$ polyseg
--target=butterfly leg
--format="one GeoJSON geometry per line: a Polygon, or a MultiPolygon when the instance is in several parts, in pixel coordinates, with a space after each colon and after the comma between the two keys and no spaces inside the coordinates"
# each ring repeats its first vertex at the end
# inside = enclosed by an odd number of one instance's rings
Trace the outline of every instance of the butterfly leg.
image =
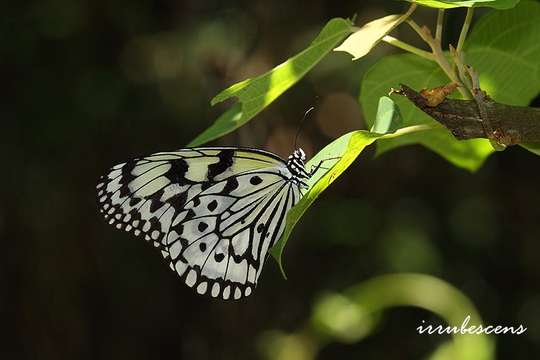
{"type": "Polygon", "coordinates": [[[327,161],[338,160],[342,158],[340,157],[332,157],[334,158],[329,158],[321,160],[317,165],[312,166],[312,168],[309,173],[310,177],[314,175],[317,171],[321,169],[325,170],[329,170],[330,168],[323,167],[322,164],[327,161]]]}

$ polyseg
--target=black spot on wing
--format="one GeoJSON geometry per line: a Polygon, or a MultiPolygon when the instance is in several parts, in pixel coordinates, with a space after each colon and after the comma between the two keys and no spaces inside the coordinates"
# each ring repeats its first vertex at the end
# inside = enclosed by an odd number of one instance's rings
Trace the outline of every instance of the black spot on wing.
{"type": "Polygon", "coordinates": [[[239,184],[236,178],[232,177],[228,179],[227,178],[226,184],[224,188],[221,192],[223,194],[229,194],[233,191],[238,188],[239,184]]]}
{"type": "Polygon", "coordinates": [[[134,179],[135,177],[132,173],[133,169],[135,168],[135,164],[140,160],[138,159],[133,159],[135,160],[128,161],[121,169],[121,173],[122,175],[120,179],[119,178],[119,183],[122,185],[126,185],[134,179]]]}
{"type": "Polygon", "coordinates": [[[157,230],[161,231],[162,229],[162,225],[158,219],[159,218],[153,217],[150,219],[149,220],[151,227],[152,230],[157,230]]]}
{"type": "Polygon", "coordinates": [[[150,212],[154,212],[158,209],[164,204],[158,201],[151,201],[150,204],[150,209],[149,207],[150,212]]]}
{"type": "Polygon", "coordinates": [[[198,225],[198,229],[200,232],[204,232],[208,227],[208,224],[204,222],[200,222],[198,225]]]}
{"type": "Polygon", "coordinates": [[[224,260],[225,256],[223,253],[218,253],[214,255],[214,258],[218,263],[224,260]]]}
{"type": "Polygon", "coordinates": [[[188,194],[187,195],[187,191],[176,194],[165,201],[171,204],[175,209],[177,211],[181,211],[184,207],[186,203],[188,194]]]}
{"type": "Polygon", "coordinates": [[[208,204],[207,206],[208,210],[212,212],[213,211],[217,208],[218,204],[216,200],[215,199],[213,200],[209,203],[208,204]]]}
{"type": "Polygon", "coordinates": [[[121,168],[121,174],[118,182],[120,186],[118,190],[120,199],[131,194],[128,185],[132,180],[136,178],[132,173],[133,170],[138,159],[133,160],[128,162],[121,168]]]}
{"type": "Polygon", "coordinates": [[[134,197],[131,197],[129,201],[129,206],[132,207],[133,207],[141,201],[142,199],[134,197]]]}
{"type": "Polygon", "coordinates": [[[173,229],[177,234],[182,235],[183,235],[184,229],[184,225],[181,223],[174,226],[171,226],[170,228],[171,232],[173,229]]]}
{"type": "Polygon", "coordinates": [[[258,176],[256,175],[250,178],[250,183],[253,185],[257,185],[261,183],[262,181],[262,179],[258,176]]]}
{"type": "MultiPolygon", "coordinates": [[[[192,185],[196,183],[186,178],[185,176],[189,168],[188,163],[184,159],[180,158],[173,160],[169,161],[171,167],[163,176],[170,180],[171,183],[179,185],[192,185]]],[[[182,198],[176,199],[173,197],[169,199],[168,198],[167,202],[172,203],[176,210],[182,209],[185,204],[185,201],[182,201],[182,198]]],[[[165,191],[165,187],[150,196],[150,198],[159,201],[162,197],[165,191]]]]}
{"type": "Polygon", "coordinates": [[[190,220],[191,219],[196,216],[196,214],[192,209],[188,209],[187,213],[184,219],[184,221],[190,220]]]}
{"type": "Polygon", "coordinates": [[[234,149],[225,149],[218,153],[217,157],[220,158],[218,162],[208,166],[208,170],[207,177],[209,181],[213,181],[214,177],[215,177],[225,172],[229,168],[233,165],[233,161],[234,149]]]}
{"type": "Polygon", "coordinates": [[[164,175],[166,177],[173,183],[180,185],[193,184],[193,181],[186,179],[185,176],[189,168],[188,163],[184,159],[180,158],[178,159],[170,161],[171,167],[164,175]]]}

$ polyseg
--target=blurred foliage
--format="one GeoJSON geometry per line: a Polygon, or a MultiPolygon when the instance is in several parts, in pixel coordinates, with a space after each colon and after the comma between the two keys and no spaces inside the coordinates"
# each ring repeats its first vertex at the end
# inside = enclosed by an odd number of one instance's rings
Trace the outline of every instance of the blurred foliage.
{"type": "MultiPolygon", "coordinates": [[[[437,322],[422,322],[423,328],[430,324],[434,327],[439,325],[461,328],[465,318],[470,317],[469,326],[482,324],[480,317],[471,302],[459,291],[445,282],[431,276],[404,273],[393,275],[387,275],[371,279],[346,290],[342,294],[332,293],[325,294],[314,304],[313,313],[309,322],[302,330],[295,334],[286,334],[272,331],[262,335],[260,349],[267,359],[298,359],[307,360],[316,358],[316,353],[329,342],[336,341],[346,343],[353,343],[359,341],[373,333],[382,321],[383,314],[393,307],[406,306],[417,307],[431,312],[444,320],[445,324],[437,322]]],[[[450,340],[442,343],[429,358],[433,360],[467,359],[476,360],[494,359],[494,341],[489,335],[470,335],[457,333],[453,335],[450,340]]]]}
{"type": "MultiPolygon", "coordinates": [[[[283,281],[277,267],[268,263],[257,291],[245,301],[223,303],[198,296],[181,284],[143,242],[109,228],[101,219],[94,203],[94,182],[110,165],[138,155],[184,146],[225,111],[227,104],[209,110],[209,99],[232,83],[264,73],[304,48],[330,18],[357,15],[359,24],[403,10],[403,1],[314,1],[310,2],[240,1],[97,1],[37,0],[2,4],[0,60],[4,92],[0,148],[6,155],[0,185],[0,234],[3,244],[0,278],[4,290],[0,307],[6,330],[0,352],[1,359],[140,359],[159,358],[198,359],[251,359],[288,351],[290,358],[375,358],[379,359],[420,358],[448,349],[450,337],[419,336],[414,329],[423,321],[436,323],[445,317],[432,317],[427,311],[408,307],[392,308],[365,322],[345,289],[360,281],[393,271],[421,271],[450,283],[474,303],[486,324],[525,324],[530,329],[521,336],[498,336],[495,355],[498,359],[531,358],[540,353],[540,260],[537,156],[519,149],[509,149],[489,159],[474,176],[450,165],[420,147],[406,147],[373,160],[366,155],[330,186],[299,222],[285,257],[290,280],[283,281]],[[326,293],[343,312],[336,311],[335,329],[354,329],[355,340],[365,334],[360,342],[318,344],[301,327],[312,315],[309,305],[326,293]]],[[[258,146],[287,156],[302,115],[309,106],[316,106],[315,120],[305,124],[299,143],[311,156],[340,135],[368,125],[355,100],[359,80],[369,66],[394,50],[382,44],[356,64],[340,53],[329,56],[253,121],[215,143],[258,146]]],[[[455,43],[459,30],[451,25],[462,22],[463,11],[448,12],[445,40],[455,43]]],[[[419,23],[434,23],[431,9],[417,10],[419,23]]],[[[418,45],[415,35],[398,28],[399,38],[418,45]]],[[[438,298],[432,284],[421,291],[428,298],[438,298]]],[[[394,296],[386,295],[380,299],[393,300],[415,288],[407,287],[394,296]]],[[[460,300],[448,303],[460,308],[460,300]]]]}

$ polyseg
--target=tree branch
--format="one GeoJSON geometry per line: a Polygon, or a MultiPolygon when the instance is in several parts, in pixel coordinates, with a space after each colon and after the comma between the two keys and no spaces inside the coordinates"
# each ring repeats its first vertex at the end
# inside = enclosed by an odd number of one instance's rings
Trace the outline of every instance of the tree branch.
{"type": "Polygon", "coordinates": [[[400,89],[393,92],[406,97],[417,107],[447,128],[457,139],[462,140],[477,138],[485,138],[494,140],[502,145],[512,145],[524,143],[540,143],[540,108],[512,106],[495,102],[486,96],[481,100],[484,117],[479,111],[478,100],[464,100],[446,99],[436,106],[427,105],[427,99],[411,88],[402,84],[400,89]],[[491,130],[485,128],[484,116],[489,118],[491,130]],[[487,130],[493,133],[487,134],[487,130]]]}

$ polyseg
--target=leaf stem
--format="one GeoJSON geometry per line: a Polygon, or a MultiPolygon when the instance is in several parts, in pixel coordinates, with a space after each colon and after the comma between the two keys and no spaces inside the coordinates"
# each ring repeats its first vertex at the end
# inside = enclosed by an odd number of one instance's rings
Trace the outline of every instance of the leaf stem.
{"type": "Polygon", "coordinates": [[[424,33],[421,28],[414,20],[410,19],[406,20],[407,24],[422,38],[425,42],[429,44],[429,39],[426,38],[424,33]]]}
{"type": "Polygon", "coordinates": [[[417,7],[417,5],[416,3],[412,3],[409,8],[403,15],[402,17],[404,18],[408,18],[414,12],[417,7]]]}
{"type": "Polygon", "coordinates": [[[444,17],[444,9],[439,9],[438,12],[437,18],[436,33],[435,40],[441,43],[443,27],[444,17]]]}
{"type": "Polygon", "coordinates": [[[395,131],[395,132],[383,135],[383,138],[387,139],[390,138],[394,138],[402,136],[408,134],[419,132],[439,129],[444,127],[437,123],[435,124],[426,124],[414,125],[402,128],[395,131]]]}
{"type": "Polygon", "coordinates": [[[433,54],[427,51],[421,49],[409,44],[402,41],[389,35],[387,35],[382,38],[382,41],[408,52],[412,53],[429,60],[435,61],[433,54]]]}
{"type": "Polygon", "coordinates": [[[471,7],[467,9],[467,13],[461,30],[457,45],[456,50],[459,53],[457,54],[461,53],[470,25],[472,21],[474,10],[475,9],[471,7]]]}
{"type": "Polygon", "coordinates": [[[471,97],[462,82],[453,70],[450,64],[444,55],[442,50],[440,41],[437,41],[431,34],[430,30],[425,26],[421,28],[414,20],[410,19],[406,21],[416,33],[429,45],[432,50],[433,54],[435,60],[451,81],[456,83],[459,85],[458,89],[464,99],[470,99],[471,97]]]}

